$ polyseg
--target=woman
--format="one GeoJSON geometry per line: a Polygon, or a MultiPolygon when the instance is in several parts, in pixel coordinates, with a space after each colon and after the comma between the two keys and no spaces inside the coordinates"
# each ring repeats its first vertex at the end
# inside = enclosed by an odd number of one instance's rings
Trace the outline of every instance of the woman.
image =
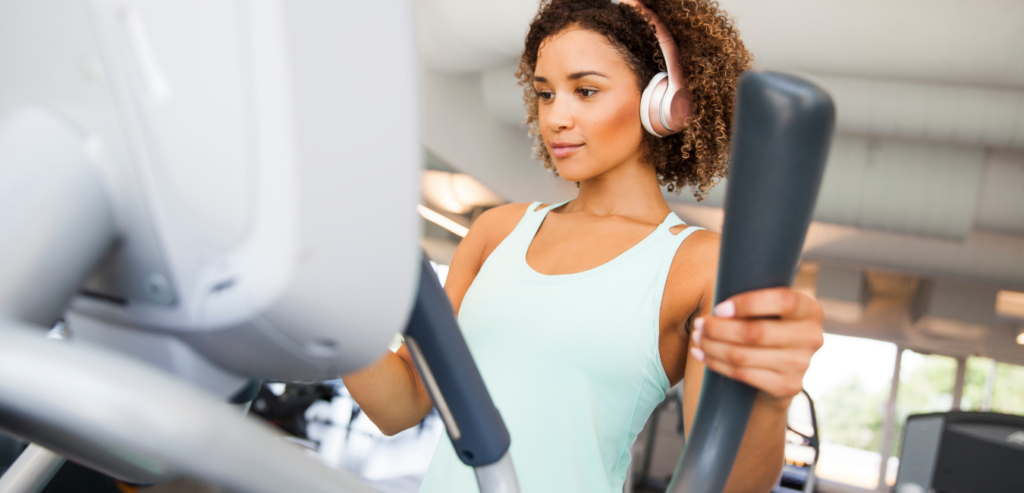
{"type": "MultiPolygon", "coordinates": [[[[644,131],[639,112],[643,87],[665,64],[650,18],[635,7],[605,0],[547,0],[532,23],[518,74],[525,89],[529,123],[538,138],[537,156],[562,178],[579,184],[578,197],[563,204],[510,204],[481,215],[460,245],[450,266],[446,287],[472,353],[512,436],[511,454],[524,492],[621,492],[634,439],[669,387],[683,380],[685,426],[688,432],[697,406],[705,366],[760,390],[726,491],[733,492],[768,492],[778,477],[782,462],[788,402],[801,390],[803,375],[822,340],[821,311],[816,302],[785,287],[741,294],[712,308],[719,235],[684,225],[664,202],[659,184],[675,191],[689,185],[700,199],[726,171],[732,103],[739,74],[749,66],[750,58],[725,14],[708,0],[648,0],[644,2],[674,36],[688,87],[689,115],[683,132],[661,138],[644,131]]],[[[415,425],[433,407],[405,347],[344,381],[367,415],[387,434],[415,425]]],[[[421,492],[477,492],[472,471],[459,462],[448,440],[441,440],[421,492]]]]}

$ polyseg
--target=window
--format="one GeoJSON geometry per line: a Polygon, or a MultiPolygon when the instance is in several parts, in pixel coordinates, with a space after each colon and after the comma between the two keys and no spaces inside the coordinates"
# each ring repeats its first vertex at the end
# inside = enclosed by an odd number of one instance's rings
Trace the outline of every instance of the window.
{"type": "Polygon", "coordinates": [[[998,363],[995,376],[991,411],[1000,413],[1024,415],[1024,366],[1013,365],[1004,363],[998,363]]]}
{"type": "Polygon", "coordinates": [[[889,452],[889,463],[886,474],[886,482],[890,485],[894,485],[898,469],[900,450],[903,433],[903,426],[909,415],[951,411],[953,407],[953,393],[958,363],[956,359],[948,356],[920,353],[910,350],[904,350],[902,356],[892,446],[889,452]]]}
{"type": "Polygon", "coordinates": [[[909,415],[950,411],[953,406],[953,390],[957,367],[957,360],[951,357],[932,354],[923,354],[910,350],[903,350],[896,410],[896,429],[891,456],[898,457],[900,448],[903,424],[909,415]]]}
{"type": "Polygon", "coordinates": [[[446,280],[449,269],[449,265],[441,264],[430,261],[430,263],[438,277],[440,284],[444,287],[446,280]]]}
{"type": "Polygon", "coordinates": [[[884,419],[884,407],[889,395],[896,357],[896,345],[889,343],[867,339],[826,334],[824,345],[815,356],[804,380],[804,386],[815,402],[821,442],[820,458],[815,473],[821,478],[869,489],[877,488],[880,465],[879,450],[884,419]]]}
{"type": "Polygon", "coordinates": [[[985,411],[989,410],[1000,413],[1024,415],[1024,367],[1005,363],[997,363],[992,359],[977,357],[969,357],[967,361],[964,390],[960,409],[974,411],[985,411]]]}

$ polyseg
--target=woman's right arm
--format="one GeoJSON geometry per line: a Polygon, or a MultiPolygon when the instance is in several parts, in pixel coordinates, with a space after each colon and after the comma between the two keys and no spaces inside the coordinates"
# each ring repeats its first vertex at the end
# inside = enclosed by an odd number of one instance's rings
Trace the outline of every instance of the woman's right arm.
{"type": "MultiPolygon", "coordinates": [[[[371,421],[385,434],[390,436],[418,424],[432,408],[433,404],[424,386],[408,350],[403,344],[396,353],[387,352],[379,361],[356,372],[344,376],[343,381],[353,398],[371,421]]],[[[445,287],[455,313],[458,314],[463,297],[489,254],[513,229],[525,212],[526,204],[510,204],[489,210],[479,217],[458,247],[450,265],[445,287]]]]}

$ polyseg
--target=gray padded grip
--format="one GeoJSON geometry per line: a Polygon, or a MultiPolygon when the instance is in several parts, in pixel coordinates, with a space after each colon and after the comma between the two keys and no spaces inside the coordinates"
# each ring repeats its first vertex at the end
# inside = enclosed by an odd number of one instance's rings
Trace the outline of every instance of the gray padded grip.
{"type": "MultiPolygon", "coordinates": [[[[801,250],[813,211],[834,127],[834,107],[829,95],[809,82],[784,74],[765,72],[747,72],[739,81],[725,214],[715,298],[715,304],[746,291],[790,285],[798,265],[801,250]]],[[[735,460],[757,392],[754,388],[706,369],[699,404],[687,443],[668,489],[671,493],[719,493],[723,490],[735,460]]]]}
{"type": "Polygon", "coordinates": [[[414,309],[406,330],[407,344],[411,338],[417,347],[411,347],[418,368],[429,390],[431,386],[428,380],[434,380],[441,395],[431,391],[431,397],[445,421],[452,444],[462,462],[471,466],[484,466],[496,463],[506,454],[510,445],[510,435],[485,385],[456,321],[453,308],[428,261],[424,258],[421,265],[420,286],[414,309]],[[428,369],[424,368],[415,351],[421,351],[428,369]],[[429,369],[430,378],[423,374],[429,369]]]}

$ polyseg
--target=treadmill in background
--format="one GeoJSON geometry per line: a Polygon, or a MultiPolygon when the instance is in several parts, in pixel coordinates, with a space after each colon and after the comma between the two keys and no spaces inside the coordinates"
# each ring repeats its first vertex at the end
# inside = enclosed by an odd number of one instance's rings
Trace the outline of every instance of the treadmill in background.
{"type": "Polygon", "coordinates": [[[1019,493],[1024,491],[1024,417],[986,412],[954,412],[910,415],[905,425],[895,493],[1019,493]]]}

